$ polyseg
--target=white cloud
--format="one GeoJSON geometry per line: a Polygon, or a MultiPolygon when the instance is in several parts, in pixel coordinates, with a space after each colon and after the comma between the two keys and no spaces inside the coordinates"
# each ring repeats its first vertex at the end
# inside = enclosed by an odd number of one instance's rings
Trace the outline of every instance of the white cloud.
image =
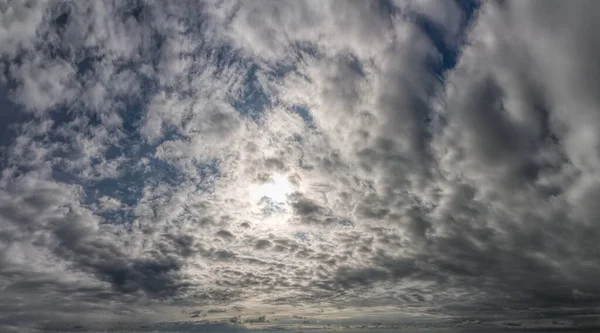
{"type": "Polygon", "coordinates": [[[109,210],[107,211],[115,210],[119,209],[121,207],[121,203],[118,199],[106,196],[101,196],[103,197],[100,197],[98,201],[99,201],[100,209],[103,210],[109,210]]]}
{"type": "Polygon", "coordinates": [[[75,97],[78,91],[78,86],[74,76],[76,72],[72,65],[62,60],[45,62],[47,60],[40,57],[36,57],[20,66],[14,64],[10,68],[10,75],[16,80],[19,87],[15,94],[16,101],[22,104],[29,109],[41,112],[48,110],[59,104],[71,102],[75,97]]]}
{"type": "Polygon", "coordinates": [[[3,46],[2,53],[12,57],[16,56],[19,51],[32,47],[35,42],[36,36],[36,29],[43,19],[44,12],[46,8],[47,1],[3,1],[0,5],[0,15],[2,23],[2,29],[0,29],[0,42],[3,46]]]}

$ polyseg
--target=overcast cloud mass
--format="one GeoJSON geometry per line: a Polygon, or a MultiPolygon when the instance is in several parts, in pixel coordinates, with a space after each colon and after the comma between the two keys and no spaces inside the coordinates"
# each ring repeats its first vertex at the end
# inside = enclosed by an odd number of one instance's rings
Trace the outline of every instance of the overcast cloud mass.
{"type": "Polygon", "coordinates": [[[438,332],[600,330],[600,7],[600,1],[355,0],[257,1],[62,1],[0,0],[0,332],[129,331],[227,332],[320,330],[438,332]]]}

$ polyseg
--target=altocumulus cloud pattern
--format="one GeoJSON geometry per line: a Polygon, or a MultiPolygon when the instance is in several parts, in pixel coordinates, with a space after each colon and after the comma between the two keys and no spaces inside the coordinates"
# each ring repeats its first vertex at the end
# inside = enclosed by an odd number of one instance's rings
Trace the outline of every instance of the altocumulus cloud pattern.
{"type": "Polygon", "coordinates": [[[0,332],[176,332],[323,331],[487,332],[600,329],[600,1],[461,1],[457,0],[205,1],[62,1],[0,0],[0,332]]]}

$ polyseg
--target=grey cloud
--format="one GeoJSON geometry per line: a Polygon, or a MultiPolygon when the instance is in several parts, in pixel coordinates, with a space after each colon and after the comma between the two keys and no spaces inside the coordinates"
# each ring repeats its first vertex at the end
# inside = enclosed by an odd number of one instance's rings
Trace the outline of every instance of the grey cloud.
{"type": "Polygon", "coordinates": [[[272,243],[269,240],[265,239],[259,239],[255,244],[255,248],[260,250],[265,249],[271,247],[272,243]]]}
{"type": "Polygon", "coordinates": [[[292,206],[297,214],[302,216],[306,216],[315,215],[322,211],[324,209],[314,202],[309,199],[298,196],[297,200],[294,200],[292,206]]]}
{"type": "Polygon", "coordinates": [[[388,275],[388,272],[382,269],[376,268],[361,268],[355,269],[343,267],[336,273],[339,283],[346,287],[350,286],[354,284],[363,285],[369,285],[380,280],[386,279],[388,275]]]}
{"type": "Polygon", "coordinates": [[[226,309],[218,308],[212,308],[207,310],[208,313],[220,313],[227,312],[227,310],[226,309]]]}
{"type": "MultiPolygon", "coordinates": [[[[172,292],[171,288],[176,288],[168,274],[178,271],[178,263],[167,257],[155,258],[147,260],[142,259],[128,262],[127,255],[118,249],[118,245],[108,238],[102,237],[84,217],[93,218],[85,212],[78,212],[76,208],[64,208],[62,214],[56,216],[54,210],[60,207],[61,202],[55,199],[64,195],[57,186],[58,193],[46,192],[35,187],[31,189],[35,193],[25,193],[22,198],[24,203],[19,210],[33,210],[38,219],[46,217],[48,225],[42,226],[31,226],[23,232],[28,233],[32,230],[50,229],[50,234],[54,237],[53,242],[48,245],[56,255],[78,264],[80,268],[98,276],[103,280],[107,280],[117,289],[121,291],[132,292],[140,289],[152,293],[172,292]],[[167,285],[172,286],[164,289],[167,285]]],[[[17,224],[24,221],[25,216],[15,216],[16,212],[4,211],[2,216],[17,224]]],[[[39,242],[44,242],[42,237],[39,242]]]]}
{"type": "Polygon", "coordinates": [[[225,239],[229,239],[235,237],[232,233],[226,230],[221,230],[216,233],[217,237],[218,236],[225,239]]]}
{"type": "Polygon", "coordinates": [[[250,318],[244,319],[244,322],[249,323],[263,323],[268,322],[267,317],[263,315],[255,318],[250,318]]]}

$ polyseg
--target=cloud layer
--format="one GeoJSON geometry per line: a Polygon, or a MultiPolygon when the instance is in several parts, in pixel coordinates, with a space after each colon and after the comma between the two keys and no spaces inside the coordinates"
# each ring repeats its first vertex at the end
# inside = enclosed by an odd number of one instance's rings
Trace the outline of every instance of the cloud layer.
{"type": "Polygon", "coordinates": [[[129,327],[170,327],[179,321],[200,320],[187,329],[238,330],[269,326],[319,328],[329,325],[366,329],[401,326],[464,329],[592,328],[600,326],[599,250],[600,146],[599,21],[600,3],[593,1],[309,1],[9,1],[0,2],[0,325],[7,332],[29,329],[105,329],[129,327]]]}

